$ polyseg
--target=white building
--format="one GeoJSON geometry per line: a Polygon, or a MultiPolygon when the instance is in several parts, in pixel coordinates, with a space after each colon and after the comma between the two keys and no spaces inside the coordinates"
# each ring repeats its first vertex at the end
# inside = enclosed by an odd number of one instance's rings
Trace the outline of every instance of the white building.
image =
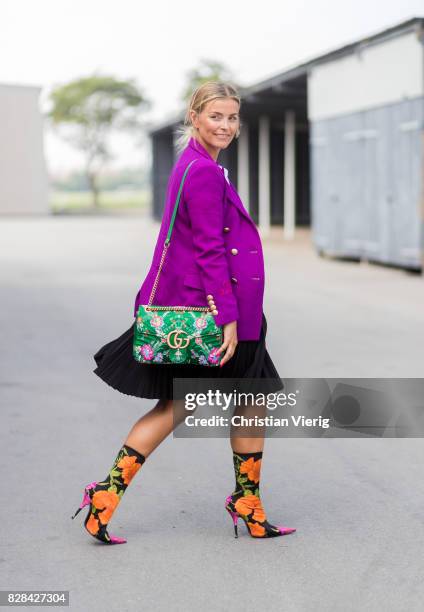
{"type": "Polygon", "coordinates": [[[38,103],[40,91],[38,87],[7,84],[0,84],[0,214],[45,214],[49,212],[48,203],[48,182],[43,147],[43,122],[38,103]]]}

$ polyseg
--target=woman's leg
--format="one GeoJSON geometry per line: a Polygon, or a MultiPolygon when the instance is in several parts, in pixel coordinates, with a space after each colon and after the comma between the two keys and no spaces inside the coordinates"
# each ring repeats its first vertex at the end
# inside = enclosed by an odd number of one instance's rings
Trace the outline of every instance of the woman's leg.
{"type": "Polygon", "coordinates": [[[108,533],[107,527],[128,486],[135,475],[142,466],[148,456],[176,426],[184,416],[183,401],[159,400],[155,407],[135,423],[118,453],[108,474],[104,480],[91,483],[86,487],[83,503],[72,518],[74,518],[81,508],[91,502],[89,512],[83,524],[89,533],[97,539],[108,544],[115,544],[127,542],[124,538],[119,538],[108,533]]]}
{"type": "MultiPolygon", "coordinates": [[[[265,426],[249,426],[247,425],[238,427],[232,426],[231,429],[231,447],[234,452],[245,453],[263,451],[264,445],[265,426]]],[[[234,416],[242,416],[248,418],[252,418],[256,416],[260,418],[265,417],[267,407],[251,404],[246,406],[237,406],[234,411],[234,416]]]]}
{"type": "Polygon", "coordinates": [[[184,417],[183,408],[183,402],[180,400],[168,400],[164,399],[159,401],[150,411],[137,420],[131,429],[124,443],[140,452],[147,458],[153,451],[173,430],[181,421],[184,417]]]}

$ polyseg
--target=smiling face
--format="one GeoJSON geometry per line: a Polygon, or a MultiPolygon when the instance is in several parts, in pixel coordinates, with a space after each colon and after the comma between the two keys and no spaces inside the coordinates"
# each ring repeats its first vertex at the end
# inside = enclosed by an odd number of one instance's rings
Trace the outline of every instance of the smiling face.
{"type": "Polygon", "coordinates": [[[215,160],[217,159],[220,149],[225,149],[232,141],[240,125],[239,110],[239,103],[232,98],[218,98],[207,103],[204,108],[198,115],[193,109],[190,113],[193,126],[197,129],[196,134],[196,138],[215,160]]]}

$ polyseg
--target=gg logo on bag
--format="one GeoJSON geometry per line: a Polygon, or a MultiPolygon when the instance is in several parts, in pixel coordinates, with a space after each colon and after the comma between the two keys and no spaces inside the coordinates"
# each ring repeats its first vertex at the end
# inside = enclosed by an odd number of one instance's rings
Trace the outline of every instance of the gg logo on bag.
{"type": "Polygon", "coordinates": [[[189,345],[190,340],[186,333],[182,330],[174,330],[169,332],[166,339],[169,347],[174,349],[181,348],[185,348],[189,345]],[[181,338],[179,334],[185,334],[186,338],[181,338]],[[185,344],[182,343],[185,342],[185,344]]]}

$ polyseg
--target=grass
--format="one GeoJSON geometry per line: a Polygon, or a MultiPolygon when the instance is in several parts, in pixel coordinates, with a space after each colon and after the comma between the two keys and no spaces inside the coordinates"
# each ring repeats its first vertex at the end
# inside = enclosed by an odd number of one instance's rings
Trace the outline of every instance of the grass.
{"type": "Polygon", "coordinates": [[[150,192],[147,190],[116,190],[114,191],[104,191],[99,194],[99,205],[96,210],[92,204],[92,196],[90,192],[74,192],[52,191],[50,195],[50,208],[53,213],[68,213],[91,212],[97,210],[100,212],[126,210],[132,210],[147,211],[150,205],[150,192]]]}

